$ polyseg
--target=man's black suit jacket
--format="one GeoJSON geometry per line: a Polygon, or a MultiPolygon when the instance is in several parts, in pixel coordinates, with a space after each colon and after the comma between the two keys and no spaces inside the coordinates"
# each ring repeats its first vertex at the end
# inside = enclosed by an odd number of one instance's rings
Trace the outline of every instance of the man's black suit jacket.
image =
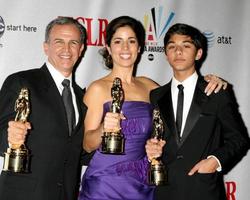
{"type": "Polygon", "coordinates": [[[164,123],[165,130],[164,135],[166,142],[163,152],[162,160],[167,167],[168,175],[168,186],[157,187],[156,192],[156,199],[179,200],[221,200],[225,199],[225,193],[222,173],[218,172],[209,174],[201,174],[197,173],[192,176],[188,176],[188,173],[195,164],[211,155],[216,156],[224,169],[235,159],[245,151],[248,147],[247,139],[241,135],[242,126],[237,117],[237,107],[228,90],[223,90],[218,93],[207,96],[204,92],[206,84],[203,77],[199,77],[196,86],[193,98],[181,140],[178,139],[173,111],[171,92],[171,82],[152,91],[150,97],[153,104],[157,107],[159,107],[164,123]]]}
{"type": "Polygon", "coordinates": [[[6,152],[7,146],[7,131],[8,121],[13,120],[16,114],[14,111],[15,102],[22,87],[28,87],[30,94],[31,113],[28,121],[33,125],[26,139],[26,145],[30,151],[31,155],[31,164],[30,169],[31,173],[25,174],[18,174],[10,172],[2,172],[0,179],[0,200],[48,200],[72,200],[76,199],[79,187],[80,167],[80,158],[82,151],[83,129],[83,121],[87,107],[82,103],[83,95],[83,90],[73,82],[73,86],[76,97],[79,114],[78,122],[71,136],[69,136],[67,122],[66,113],[62,99],[57,87],[45,64],[40,69],[36,69],[19,72],[9,76],[3,84],[0,94],[0,153],[6,152]]]}

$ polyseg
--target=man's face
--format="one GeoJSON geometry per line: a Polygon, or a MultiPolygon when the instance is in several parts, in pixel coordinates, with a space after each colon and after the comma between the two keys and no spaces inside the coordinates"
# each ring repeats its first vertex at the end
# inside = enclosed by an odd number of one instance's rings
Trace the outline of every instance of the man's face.
{"type": "Polygon", "coordinates": [[[202,54],[202,49],[197,49],[193,43],[193,42],[190,36],[184,35],[175,34],[171,36],[169,41],[167,45],[166,46],[166,56],[169,63],[173,69],[175,77],[177,75],[181,75],[182,77],[181,79],[185,78],[189,76],[194,73],[195,69],[195,60],[199,60],[201,58],[202,54]]]}
{"type": "Polygon", "coordinates": [[[74,66],[81,54],[84,48],[84,45],[80,43],[81,34],[77,27],[76,26],[71,24],[66,24],[68,25],[55,25],[51,30],[49,37],[49,41],[44,43],[44,49],[45,53],[48,57],[49,62],[61,73],[66,77],[68,77],[72,72],[74,66]]]}

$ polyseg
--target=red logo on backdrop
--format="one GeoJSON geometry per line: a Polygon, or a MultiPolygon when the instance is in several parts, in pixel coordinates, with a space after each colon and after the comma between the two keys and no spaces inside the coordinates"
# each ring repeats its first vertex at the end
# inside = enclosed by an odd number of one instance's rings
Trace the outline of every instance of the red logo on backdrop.
{"type": "Polygon", "coordinates": [[[87,45],[90,46],[104,46],[105,44],[105,42],[106,28],[108,24],[108,20],[99,18],[100,19],[87,18],[81,17],[77,17],[76,20],[80,23],[86,28],[87,34],[87,45]]]}
{"type": "Polygon", "coordinates": [[[236,182],[234,181],[227,181],[226,183],[225,181],[226,190],[226,194],[227,200],[236,200],[236,182]]]}

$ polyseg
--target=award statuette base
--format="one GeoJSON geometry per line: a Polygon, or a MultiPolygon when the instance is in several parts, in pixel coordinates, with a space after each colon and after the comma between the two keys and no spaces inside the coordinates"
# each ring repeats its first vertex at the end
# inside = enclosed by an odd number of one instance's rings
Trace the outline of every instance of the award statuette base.
{"type": "Polygon", "coordinates": [[[151,162],[149,173],[149,184],[152,185],[160,186],[161,185],[166,185],[167,183],[167,174],[165,166],[160,162],[158,163],[152,164],[151,162]]]}
{"type": "Polygon", "coordinates": [[[101,152],[105,154],[124,154],[124,148],[125,140],[123,134],[118,133],[114,133],[110,132],[111,133],[104,133],[104,136],[102,136],[102,145],[101,152]]]}
{"type": "Polygon", "coordinates": [[[29,169],[29,155],[28,151],[24,145],[21,145],[20,147],[16,149],[10,148],[7,149],[7,152],[4,153],[4,162],[3,171],[11,171],[17,173],[27,173],[29,172],[28,167],[29,169]]]}

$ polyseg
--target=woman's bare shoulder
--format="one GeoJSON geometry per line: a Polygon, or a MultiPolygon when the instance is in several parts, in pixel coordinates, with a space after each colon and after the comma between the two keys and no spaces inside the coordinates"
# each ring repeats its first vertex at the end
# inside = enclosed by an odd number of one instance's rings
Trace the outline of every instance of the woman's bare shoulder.
{"type": "Polygon", "coordinates": [[[109,82],[104,79],[106,78],[102,78],[92,82],[88,87],[84,96],[84,101],[90,103],[91,101],[95,101],[97,100],[102,101],[106,101],[104,100],[110,96],[110,95],[108,91],[110,90],[109,82]]]}
{"type": "Polygon", "coordinates": [[[145,85],[151,90],[156,88],[159,87],[159,84],[153,80],[147,77],[143,76],[139,76],[138,78],[137,76],[137,80],[144,84],[145,85]]]}
{"type": "Polygon", "coordinates": [[[106,89],[107,85],[107,83],[104,78],[102,78],[97,80],[96,80],[91,83],[87,88],[87,91],[85,92],[92,92],[90,93],[95,92],[99,92],[97,91],[101,92],[101,91],[106,89]]]}

